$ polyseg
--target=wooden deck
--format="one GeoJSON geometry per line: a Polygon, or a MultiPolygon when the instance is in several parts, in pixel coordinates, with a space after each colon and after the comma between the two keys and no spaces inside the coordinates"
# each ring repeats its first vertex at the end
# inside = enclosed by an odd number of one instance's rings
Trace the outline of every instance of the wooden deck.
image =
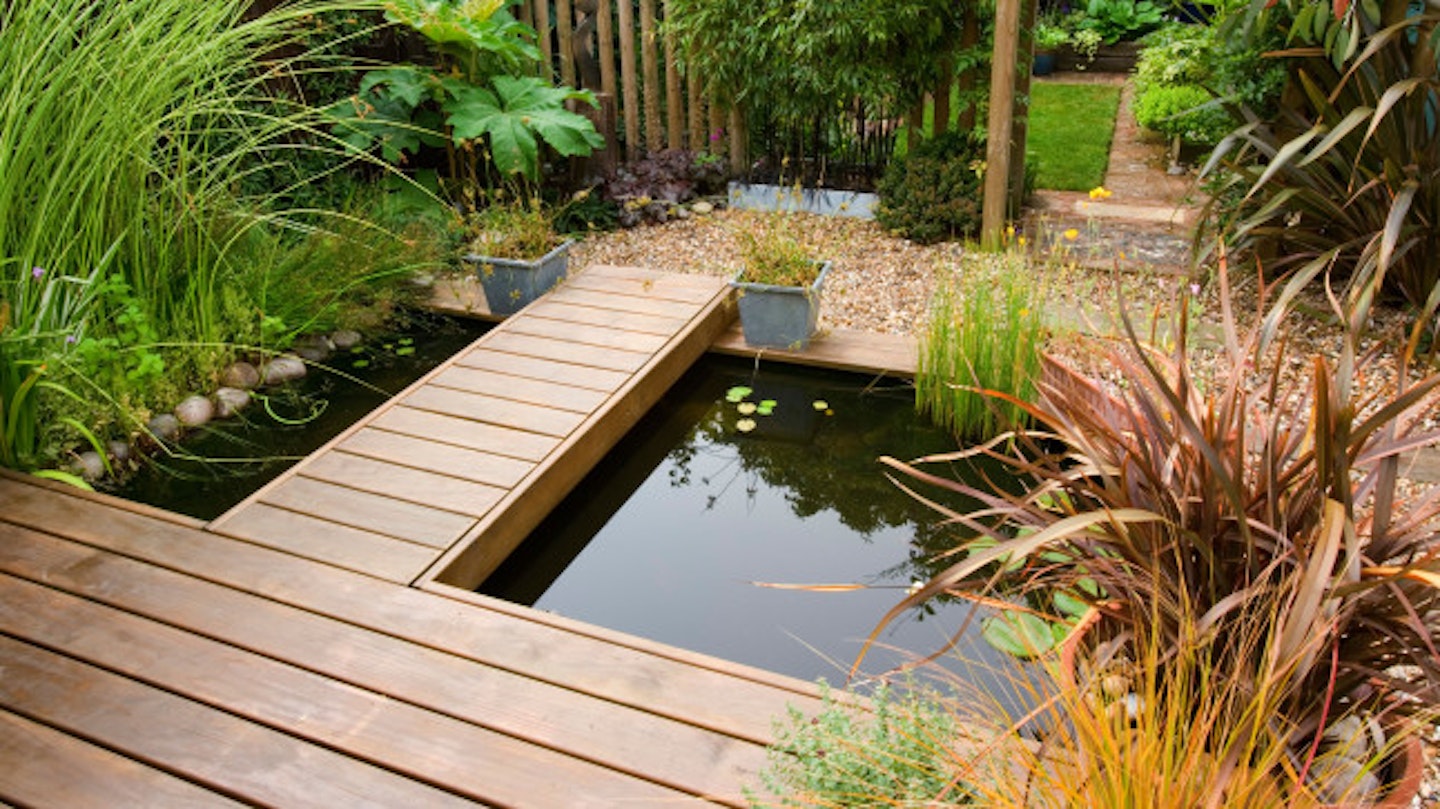
{"type": "Polygon", "coordinates": [[[470,589],[491,572],[728,326],[735,316],[728,288],[722,279],[612,267],[592,267],[509,319],[269,485],[209,524],[210,530],[396,582],[421,582],[436,579],[470,589]]]}
{"type": "Polygon", "coordinates": [[[607,632],[471,594],[460,600],[299,556],[277,547],[218,535],[189,519],[13,475],[0,475],[0,801],[20,805],[83,807],[205,805],[441,807],[478,804],[534,807],[743,805],[742,785],[754,782],[774,720],[790,704],[814,710],[815,690],[798,681],[607,632]]]}

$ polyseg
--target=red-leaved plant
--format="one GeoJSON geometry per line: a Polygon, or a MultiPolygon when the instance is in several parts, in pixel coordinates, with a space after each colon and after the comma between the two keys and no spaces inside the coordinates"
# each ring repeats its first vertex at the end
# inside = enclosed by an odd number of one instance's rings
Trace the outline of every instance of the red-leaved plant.
{"type": "MultiPolygon", "coordinates": [[[[1105,387],[1049,359],[1035,404],[994,393],[1030,415],[1033,426],[956,453],[903,462],[887,458],[898,485],[940,490],[923,498],[969,535],[954,554],[957,561],[895,607],[871,636],[904,611],[943,593],[992,601],[996,591],[1019,604],[1049,604],[1057,592],[1087,603],[1093,610],[1082,637],[1072,637],[1088,670],[1101,672],[1117,660],[1165,666],[1205,649],[1210,680],[1244,695],[1264,695],[1267,732],[1287,750],[1287,783],[1315,785],[1325,734],[1347,716],[1375,724],[1440,703],[1440,542],[1437,494],[1415,494],[1398,480],[1402,454],[1440,440],[1440,433],[1419,430],[1418,411],[1440,382],[1433,372],[1412,379],[1404,351],[1398,376],[1383,394],[1364,394],[1363,376],[1375,371],[1375,353],[1360,355],[1358,336],[1375,289],[1356,289],[1344,304],[1331,296],[1349,338],[1338,358],[1310,357],[1308,373],[1296,373],[1285,346],[1282,304],[1243,337],[1236,327],[1222,258],[1220,276],[1226,360],[1216,378],[1197,383],[1187,358],[1183,301],[1176,345],[1168,354],[1143,343],[1130,325],[1112,360],[1126,384],[1105,387]],[[929,470],[974,454],[998,458],[1034,484],[1021,496],[986,491],[929,470]],[[983,507],[961,514],[942,505],[947,492],[978,499],[983,507]]],[[[1216,745],[1222,772],[1251,768],[1241,749],[1216,745]]],[[[1360,765],[1379,771],[1379,754],[1360,765]]]]}

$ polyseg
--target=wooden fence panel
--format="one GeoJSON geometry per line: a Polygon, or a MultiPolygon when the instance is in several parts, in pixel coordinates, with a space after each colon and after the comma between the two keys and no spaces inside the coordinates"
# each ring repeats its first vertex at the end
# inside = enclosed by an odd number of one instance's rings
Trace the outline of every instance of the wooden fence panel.
{"type": "Polygon", "coordinates": [[[555,24],[557,35],[561,82],[568,86],[576,86],[576,79],[574,39],[574,16],[571,9],[571,0],[555,0],[556,17],[555,24]]]}
{"type": "Polygon", "coordinates": [[[635,36],[636,30],[632,0],[619,0],[619,31],[622,95],[621,115],[624,120],[626,161],[634,161],[639,159],[641,151],[640,129],[641,119],[638,81],[636,71],[635,36]]]}
{"type": "Polygon", "coordinates": [[[685,112],[681,73],[676,50],[677,46],[674,34],[669,32],[665,37],[665,74],[667,137],[667,149],[685,149],[684,137],[685,133],[685,112]]]}

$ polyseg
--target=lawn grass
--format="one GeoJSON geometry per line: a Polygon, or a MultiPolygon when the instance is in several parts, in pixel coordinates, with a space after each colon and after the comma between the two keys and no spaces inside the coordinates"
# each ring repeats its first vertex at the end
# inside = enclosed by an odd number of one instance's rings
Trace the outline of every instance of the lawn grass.
{"type": "Polygon", "coordinates": [[[1032,83],[1030,119],[1026,151],[1036,167],[1037,188],[1053,190],[1087,191],[1103,184],[1120,96],[1120,87],[1107,85],[1047,83],[1032,83]]]}
{"type": "MultiPolygon", "coordinates": [[[[1028,159],[1035,163],[1037,174],[1036,187],[1040,189],[1086,191],[1103,184],[1120,96],[1118,86],[1048,82],[1031,84],[1030,125],[1027,138],[1028,159]]],[[[906,153],[906,134],[903,125],[898,132],[894,158],[900,160],[906,153]]],[[[927,133],[933,131],[933,105],[927,102],[923,126],[927,133]]],[[[952,117],[959,106],[956,98],[952,103],[952,117]]]]}

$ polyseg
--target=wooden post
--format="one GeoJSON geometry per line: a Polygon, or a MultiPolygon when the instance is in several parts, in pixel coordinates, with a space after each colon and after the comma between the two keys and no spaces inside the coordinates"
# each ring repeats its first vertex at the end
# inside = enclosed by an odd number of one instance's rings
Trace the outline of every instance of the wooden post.
{"type": "Polygon", "coordinates": [[[630,0],[619,0],[619,41],[621,52],[622,114],[626,138],[626,161],[638,160],[641,152],[639,88],[637,82],[635,58],[635,25],[633,8],[630,0]]]}
{"type": "Polygon", "coordinates": [[[998,250],[1003,246],[1002,235],[1005,223],[1013,120],[1013,105],[999,101],[1014,98],[1019,31],[1021,0],[997,0],[993,55],[992,59],[987,151],[982,214],[981,245],[983,249],[998,250]]]}
{"type": "Polygon", "coordinates": [[[656,152],[663,148],[663,122],[660,104],[659,47],[655,22],[655,0],[640,0],[641,49],[643,73],[642,87],[644,108],[647,151],[656,152]]]}
{"type": "Polygon", "coordinates": [[[542,57],[540,74],[547,82],[553,78],[553,52],[551,38],[548,0],[538,0],[535,4],[536,22],[536,28],[542,57]]]}
{"type": "Polygon", "coordinates": [[[685,122],[684,101],[675,35],[672,30],[665,35],[665,73],[667,136],[667,147],[671,149],[684,149],[685,122]]]}
{"type": "Polygon", "coordinates": [[[556,14],[555,26],[557,31],[561,80],[565,86],[576,87],[576,73],[574,59],[573,35],[574,31],[574,18],[571,7],[571,0],[555,0],[556,14]]]}
{"type": "Polygon", "coordinates": [[[689,136],[688,148],[695,152],[711,150],[706,130],[705,103],[702,79],[692,70],[687,73],[686,80],[689,136]]]}
{"type": "Polygon", "coordinates": [[[748,168],[748,129],[743,111],[740,107],[736,106],[731,108],[729,115],[729,164],[732,175],[737,176],[743,176],[747,174],[748,168]]]}
{"type": "Polygon", "coordinates": [[[529,27],[534,28],[534,18],[532,6],[530,0],[521,0],[518,20],[529,27]]]}
{"type": "Polygon", "coordinates": [[[1015,108],[1010,163],[1009,190],[1007,209],[1009,216],[1019,218],[1024,201],[1024,187],[1032,65],[1034,60],[1034,37],[1033,32],[1037,10],[1037,0],[1021,0],[1021,21],[1016,72],[1015,108]]]}
{"type": "Polygon", "coordinates": [[[612,97],[612,104],[617,92],[614,46],[614,28],[612,12],[612,0],[599,0],[596,13],[597,17],[596,33],[598,42],[596,53],[600,65],[601,81],[601,92],[612,97]]]}

